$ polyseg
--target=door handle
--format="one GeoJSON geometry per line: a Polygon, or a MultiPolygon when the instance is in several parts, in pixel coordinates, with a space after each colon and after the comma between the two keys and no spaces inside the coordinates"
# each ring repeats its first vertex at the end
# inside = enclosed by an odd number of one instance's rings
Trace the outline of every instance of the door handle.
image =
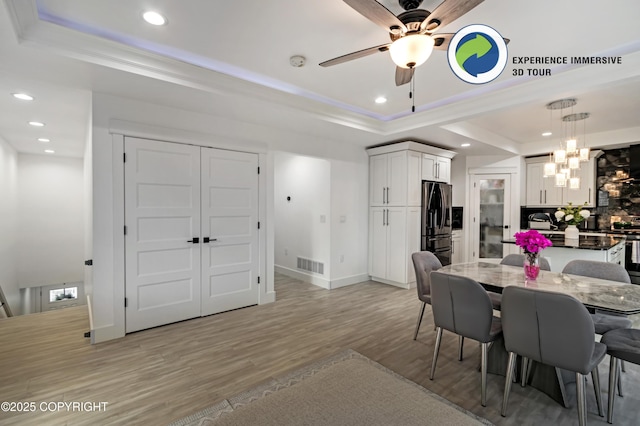
{"type": "Polygon", "coordinates": [[[187,242],[195,244],[198,244],[199,242],[199,237],[195,237],[191,240],[188,240],[187,242]]]}
{"type": "Polygon", "coordinates": [[[205,237],[203,239],[203,243],[206,243],[213,242],[217,241],[217,238],[213,238],[205,237]]]}

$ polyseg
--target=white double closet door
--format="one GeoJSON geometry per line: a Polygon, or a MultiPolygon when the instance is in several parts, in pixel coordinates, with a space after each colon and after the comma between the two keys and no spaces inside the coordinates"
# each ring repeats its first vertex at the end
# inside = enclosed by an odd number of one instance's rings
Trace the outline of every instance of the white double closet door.
{"type": "Polygon", "coordinates": [[[258,278],[259,264],[258,235],[258,155],[254,154],[127,137],[125,141],[125,261],[126,333],[187,319],[258,304],[258,278]]]}

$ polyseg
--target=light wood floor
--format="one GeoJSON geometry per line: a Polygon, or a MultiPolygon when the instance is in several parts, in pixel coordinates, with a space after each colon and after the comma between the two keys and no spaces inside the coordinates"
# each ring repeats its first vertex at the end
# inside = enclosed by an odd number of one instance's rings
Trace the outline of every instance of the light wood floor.
{"type": "MultiPolygon", "coordinates": [[[[69,401],[108,402],[103,412],[66,412],[0,413],[0,425],[92,425],[121,424],[162,425],[188,415],[278,375],[348,348],[355,350],[459,405],[500,425],[554,425],[577,424],[576,407],[566,409],[531,387],[513,386],[508,417],[499,416],[504,377],[489,375],[487,408],[480,406],[480,377],[478,371],[478,348],[475,342],[465,343],[465,360],[458,362],[456,356],[457,337],[445,332],[435,380],[428,379],[434,340],[431,312],[428,308],[417,342],[411,340],[419,306],[414,290],[404,290],[371,281],[330,291],[283,276],[276,276],[277,302],[192,320],[131,334],[122,339],[92,346],[82,334],[89,329],[86,308],[80,307],[58,311],[0,320],[0,401],[50,402],[69,401]]],[[[616,401],[615,425],[638,425],[640,421],[640,368],[629,364],[624,378],[626,395],[616,401]]],[[[588,416],[588,424],[605,425],[606,421],[598,416],[593,405],[593,392],[588,392],[591,403],[588,416]]],[[[605,401],[608,362],[600,366],[605,401]]]]}

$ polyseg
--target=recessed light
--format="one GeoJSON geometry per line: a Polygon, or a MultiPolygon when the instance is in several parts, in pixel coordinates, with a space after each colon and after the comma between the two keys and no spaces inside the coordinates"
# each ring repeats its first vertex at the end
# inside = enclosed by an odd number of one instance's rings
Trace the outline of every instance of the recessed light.
{"type": "Polygon", "coordinates": [[[18,99],[23,100],[31,101],[34,100],[34,97],[24,93],[12,93],[12,96],[18,99]]]}
{"type": "Polygon", "coordinates": [[[41,127],[45,126],[45,124],[41,122],[34,121],[30,121],[29,124],[36,127],[41,127]]]}
{"type": "Polygon", "coordinates": [[[37,140],[40,142],[46,143],[50,142],[50,139],[46,138],[38,138],[37,140]]]}
{"type": "Polygon", "coordinates": [[[545,132],[541,134],[543,137],[547,137],[552,135],[552,132],[545,132]]]}
{"type": "Polygon", "coordinates": [[[468,147],[472,145],[469,143],[464,143],[460,145],[462,146],[460,147],[468,147]]]}
{"type": "Polygon", "coordinates": [[[143,19],[148,23],[153,25],[160,26],[165,25],[167,21],[165,17],[157,12],[152,11],[148,11],[143,14],[143,19]]]}
{"type": "Polygon", "coordinates": [[[53,150],[48,149],[43,152],[50,154],[54,154],[56,152],[53,150]]]}
{"type": "Polygon", "coordinates": [[[380,104],[386,103],[387,102],[387,98],[383,96],[380,96],[375,99],[375,103],[380,104]]]}

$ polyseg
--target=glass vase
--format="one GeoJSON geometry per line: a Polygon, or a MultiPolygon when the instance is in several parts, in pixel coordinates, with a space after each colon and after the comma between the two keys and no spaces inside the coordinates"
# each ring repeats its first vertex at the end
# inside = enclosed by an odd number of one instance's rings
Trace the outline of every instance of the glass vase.
{"type": "Polygon", "coordinates": [[[539,253],[525,253],[524,269],[525,279],[528,280],[536,280],[539,274],[540,269],[539,262],[539,253]]]}

